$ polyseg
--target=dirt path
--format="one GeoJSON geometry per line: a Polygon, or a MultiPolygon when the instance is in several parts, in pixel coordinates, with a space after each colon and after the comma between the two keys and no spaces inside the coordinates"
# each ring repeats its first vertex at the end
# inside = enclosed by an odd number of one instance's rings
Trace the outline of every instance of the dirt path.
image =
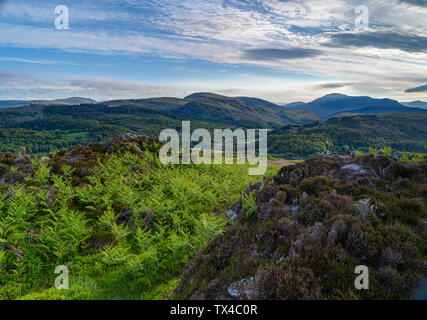
{"type": "Polygon", "coordinates": [[[290,162],[282,160],[268,160],[267,164],[269,165],[278,166],[287,166],[296,164],[294,162],[290,162]]]}

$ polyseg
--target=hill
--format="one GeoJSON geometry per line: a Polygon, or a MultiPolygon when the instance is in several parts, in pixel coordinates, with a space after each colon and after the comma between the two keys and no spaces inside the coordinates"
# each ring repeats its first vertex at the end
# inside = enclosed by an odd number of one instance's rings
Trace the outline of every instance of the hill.
{"type": "Polygon", "coordinates": [[[270,300],[331,299],[335,300],[386,299],[409,299],[423,279],[426,254],[424,245],[427,238],[427,225],[425,217],[427,194],[427,161],[406,166],[392,158],[374,156],[356,157],[335,154],[311,159],[293,166],[283,167],[275,177],[249,187],[241,198],[228,211],[229,225],[224,234],[216,238],[189,262],[172,297],[176,299],[193,299],[220,300],[231,299],[270,300]],[[369,290],[359,290],[355,288],[356,266],[366,266],[369,273],[369,290]]]}
{"type": "Polygon", "coordinates": [[[414,152],[427,153],[427,112],[400,112],[371,115],[363,115],[332,118],[325,122],[312,123],[302,126],[287,126],[273,131],[269,136],[269,153],[275,156],[287,158],[301,157],[306,158],[314,155],[323,154],[328,151],[342,152],[358,150],[368,151],[369,147],[375,148],[390,147],[396,152],[414,152]]]}

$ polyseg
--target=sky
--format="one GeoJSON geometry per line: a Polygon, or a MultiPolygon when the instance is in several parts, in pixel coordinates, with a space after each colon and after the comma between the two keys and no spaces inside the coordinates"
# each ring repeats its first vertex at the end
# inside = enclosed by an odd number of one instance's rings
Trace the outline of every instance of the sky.
{"type": "Polygon", "coordinates": [[[75,96],[89,97],[99,101],[115,99],[156,97],[163,96],[183,97],[194,92],[213,92],[230,96],[253,96],[281,104],[299,101],[307,102],[329,93],[341,93],[351,95],[367,95],[378,98],[390,98],[402,101],[427,100],[427,0],[245,0],[37,0],[0,0],[0,99],[54,99],[75,96]],[[64,11],[54,11],[59,6],[67,6],[69,27],[65,29],[64,11]]]}

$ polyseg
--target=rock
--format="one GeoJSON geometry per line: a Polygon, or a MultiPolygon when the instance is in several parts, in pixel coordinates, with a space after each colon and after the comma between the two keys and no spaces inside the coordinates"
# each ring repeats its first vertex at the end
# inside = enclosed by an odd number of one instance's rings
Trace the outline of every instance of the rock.
{"type": "Polygon", "coordinates": [[[252,244],[250,247],[250,252],[251,256],[257,257],[261,256],[260,255],[257,249],[256,244],[252,244]]]}
{"type": "Polygon", "coordinates": [[[286,205],[285,207],[284,205],[284,209],[290,211],[295,212],[299,210],[299,209],[298,207],[294,205],[289,205],[291,206],[286,205]]]}
{"type": "Polygon", "coordinates": [[[232,223],[238,216],[236,212],[235,212],[231,209],[229,209],[226,213],[226,215],[229,219],[228,223],[231,224],[232,224],[232,223]]]}
{"type": "Polygon", "coordinates": [[[377,207],[374,205],[370,205],[370,200],[369,198],[367,199],[362,199],[358,201],[355,205],[357,211],[363,220],[364,219],[369,215],[372,214],[376,211],[377,207]]]}
{"type": "Polygon", "coordinates": [[[233,283],[232,285],[230,285],[227,289],[228,294],[233,297],[237,297],[239,296],[239,292],[238,289],[233,287],[233,283]]]}
{"type": "Polygon", "coordinates": [[[254,297],[254,291],[252,288],[252,286],[255,280],[254,277],[249,277],[233,283],[229,285],[228,289],[227,287],[227,292],[230,296],[234,298],[253,299],[254,297]]]}
{"type": "Polygon", "coordinates": [[[341,167],[341,170],[351,170],[355,171],[359,173],[364,173],[366,172],[361,165],[355,164],[347,164],[349,165],[345,165],[341,167]]]}

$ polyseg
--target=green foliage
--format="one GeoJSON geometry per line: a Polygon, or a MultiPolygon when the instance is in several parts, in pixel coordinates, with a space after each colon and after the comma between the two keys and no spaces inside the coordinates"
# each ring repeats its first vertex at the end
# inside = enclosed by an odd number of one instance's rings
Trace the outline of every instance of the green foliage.
{"type": "Polygon", "coordinates": [[[380,151],[383,155],[387,156],[391,156],[392,152],[392,148],[390,147],[383,147],[380,151]]]}
{"type": "Polygon", "coordinates": [[[197,242],[195,244],[196,250],[198,251],[204,248],[208,243],[210,241],[223,233],[223,231],[228,221],[222,216],[214,216],[210,214],[201,214],[200,219],[196,222],[195,233],[195,238],[197,242]]]}
{"type": "Polygon", "coordinates": [[[427,153],[427,112],[410,113],[396,113],[369,115],[348,116],[332,118],[324,122],[313,123],[301,126],[287,126],[273,130],[269,135],[268,142],[268,150],[270,155],[291,159],[305,158],[317,155],[324,154],[327,150],[340,153],[359,151],[368,152],[370,146],[375,153],[382,148],[381,152],[386,155],[390,155],[390,147],[397,156],[400,152],[427,153]]]}
{"type": "MultiPolygon", "coordinates": [[[[49,162],[33,159],[31,166],[36,169],[33,173],[29,172],[23,184],[7,185],[0,199],[0,299],[152,299],[164,297],[176,285],[176,281],[190,257],[201,250],[213,239],[222,234],[226,224],[225,210],[238,200],[242,191],[258,177],[247,176],[249,165],[161,165],[153,153],[145,152],[137,154],[126,153],[110,155],[92,167],[83,184],[75,178],[76,166],[63,166],[60,174],[54,173],[49,162]],[[70,290],[53,290],[55,266],[69,264],[70,290]]],[[[269,174],[276,172],[278,167],[269,168],[269,174]]]]}
{"type": "Polygon", "coordinates": [[[369,147],[369,154],[373,155],[375,156],[379,154],[379,151],[375,148],[369,147]]]}
{"type": "Polygon", "coordinates": [[[252,192],[248,194],[244,194],[242,197],[242,206],[245,211],[246,218],[248,218],[249,219],[256,210],[257,206],[256,200],[256,196],[255,192],[252,192]]]}
{"type": "Polygon", "coordinates": [[[50,169],[47,165],[46,163],[41,163],[39,167],[34,176],[34,182],[38,185],[42,185],[47,184],[50,176],[50,169]]]}

